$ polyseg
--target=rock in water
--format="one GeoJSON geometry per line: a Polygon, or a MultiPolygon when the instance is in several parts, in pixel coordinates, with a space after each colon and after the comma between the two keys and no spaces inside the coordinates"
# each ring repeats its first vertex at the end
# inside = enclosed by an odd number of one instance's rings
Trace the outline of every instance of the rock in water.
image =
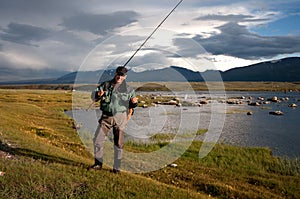
{"type": "Polygon", "coordinates": [[[283,115],[284,113],[278,110],[276,111],[269,112],[269,114],[274,115],[283,115]]]}

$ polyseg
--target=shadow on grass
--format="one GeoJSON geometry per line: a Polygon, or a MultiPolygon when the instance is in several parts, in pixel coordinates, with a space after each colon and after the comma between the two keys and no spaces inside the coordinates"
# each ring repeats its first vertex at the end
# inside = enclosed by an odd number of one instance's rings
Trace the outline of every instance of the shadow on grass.
{"type": "Polygon", "coordinates": [[[57,163],[74,166],[86,166],[85,164],[71,160],[61,157],[54,156],[38,152],[28,149],[20,148],[16,147],[12,147],[11,145],[4,143],[0,140],[0,151],[2,151],[9,154],[9,155],[16,156],[21,156],[35,159],[36,160],[40,160],[45,161],[49,163],[57,163]]]}

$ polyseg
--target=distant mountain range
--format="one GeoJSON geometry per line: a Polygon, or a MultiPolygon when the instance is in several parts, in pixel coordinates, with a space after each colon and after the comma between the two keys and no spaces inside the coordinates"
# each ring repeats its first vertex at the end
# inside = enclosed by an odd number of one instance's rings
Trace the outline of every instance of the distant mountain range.
{"type": "Polygon", "coordinates": [[[22,69],[16,69],[3,66],[1,66],[0,69],[0,84],[11,82],[27,82],[47,80],[54,80],[63,75],[70,73],[70,72],[52,69],[38,69],[40,70],[34,69],[30,69],[26,68],[22,69]]]}
{"type": "MultiPolygon", "coordinates": [[[[129,71],[127,81],[141,82],[170,81],[190,81],[194,82],[205,81],[221,81],[219,80],[228,81],[272,81],[285,82],[300,81],[300,57],[292,57],[266,62],[264,62],[244,67],[233,68],[224,72],[215,70],[211,70],[203,72],[196,72],[177,66],[173,66],[162,69],[139,72],[129,71]]],[[[13,83],[16,84],[72,84],[76,83],[81,84],[93,84],[113,78],[114,70],[99,70],[97,71],[89,71],[83,72],[81,71],[69,73],[58,78],[12,82],[7,81],[0,83],[3,84],[13,83]]]]}
{"type": "Polygon", "coordinates": [[[300,57],[293,57],[289,58],[285,58],[283,59],[260,63],[244,67],[236,68],[231,69],[224,72],[222,74],[223,81],[272,81],[285,82],[300,81],[300,57]]]}

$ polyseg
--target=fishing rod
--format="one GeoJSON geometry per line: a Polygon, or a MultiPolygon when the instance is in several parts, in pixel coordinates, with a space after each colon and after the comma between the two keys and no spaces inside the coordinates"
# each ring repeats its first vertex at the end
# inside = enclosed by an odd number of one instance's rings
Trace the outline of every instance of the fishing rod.
{"type": "Polygon", "coordinates": [[[123,66],[125,67],[133,58],[138,52],[146,43],[159,28],[167,19],[174,11],[183,1],[184,0],[180,0],[176,5],[168,14],[159,24],[153,31],[140,46],[127,61],[123,66]]]}
{"type": "MultiPolygon", "coordinates": [[[[167,19],[175,10],[183,1],[184,0],[180,0],[176,5],[167,15],[158,25],[153,31],[140,46],[127,61],[123,66],[125,67],[133,58],[138,52],[146,43],[153,35],[159,28],[167,19]]],[[[93,101],[86,110],[87,112],[90,109],[95,102],[94,99],[93,101]]]]}

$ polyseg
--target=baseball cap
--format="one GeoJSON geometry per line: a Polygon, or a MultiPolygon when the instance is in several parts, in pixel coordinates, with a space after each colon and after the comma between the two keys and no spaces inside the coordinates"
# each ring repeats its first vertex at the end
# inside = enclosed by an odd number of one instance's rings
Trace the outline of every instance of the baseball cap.
{"type": "Polygon", "coordinates": [[[123,66],[119,66],[118,68],[117,66],[116,73],[117,74],[123,76],[125,76],[127,73],[128,69],[123,66]]]}

